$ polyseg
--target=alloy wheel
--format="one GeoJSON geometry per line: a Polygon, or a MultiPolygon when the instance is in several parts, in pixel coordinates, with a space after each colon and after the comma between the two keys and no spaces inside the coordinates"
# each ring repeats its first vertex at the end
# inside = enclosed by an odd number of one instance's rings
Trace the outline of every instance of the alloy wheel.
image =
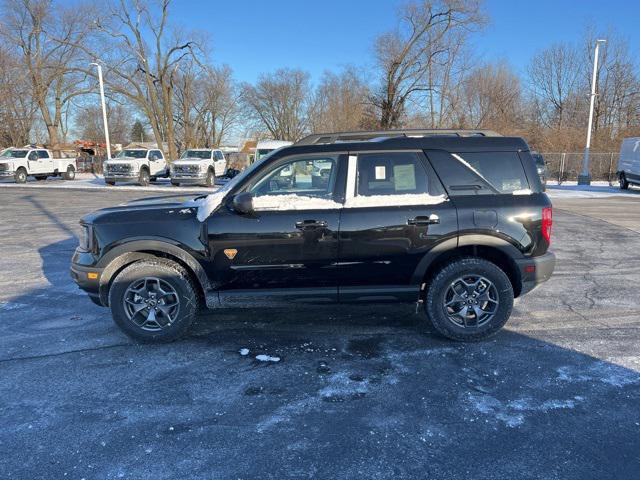
{"type": "Polygon", "coordinates": [[[498,291],[493,283],[485,277],[472,274],[457,278],[450,284],[445,293],[443,303],[444,310],[450,322],[461,328],[478,328],[490,322],[498,311],[499,303],[498,291]]]}
{"type": "Polygon", "coordinates": [[[131,283],[127,289],[123,298],[123,307],[128,318],[144,331],[158,331],[168,327],[177,319],[180,307],[180,299],[175,289],[167,282],[161,279],[153,277],[146,277],[131,283]]]}

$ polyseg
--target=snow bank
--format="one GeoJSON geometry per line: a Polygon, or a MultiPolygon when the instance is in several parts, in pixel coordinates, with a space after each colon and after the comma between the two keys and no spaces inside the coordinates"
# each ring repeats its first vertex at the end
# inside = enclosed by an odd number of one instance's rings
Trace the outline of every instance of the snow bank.
{"type": "Polygon", "coordinates": [[[253,205],[255,210],[297,210],[320,209],[340,209],[342,205],[330,199],[297,195],[293,194],[285,195],[266,195],[253,198],[253,205]]]}
{"type": "Polygon", "coordinates": [[[345,208],[370,207],[397,206],[426,205],[433,205],[445,202],[447,199],[445,195],[434,196],[427,194],[402,194],[400,195],[383,195],[359,196],[348,198],[345,204],[345,208]]]}

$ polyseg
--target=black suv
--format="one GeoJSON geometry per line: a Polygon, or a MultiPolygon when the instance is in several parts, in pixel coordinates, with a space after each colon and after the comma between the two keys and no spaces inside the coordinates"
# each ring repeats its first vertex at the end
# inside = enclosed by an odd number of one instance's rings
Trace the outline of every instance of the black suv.
{"type": "Polygon", "coordinates": [[[273,153],[248,168],[215,193],[190,199],[176,196],[147,199],[95,212],[81,219],[83,235],[73,258],[71,273],[76,282],[99,305],[110,306],[114,320],[128,335],[139,340],[171,341],[186,333],[200,308],[271,306],[303,302],[328,303],[413,302],[423,307],[429,320],[440,333],[454,340],[479,340],[498,331],[510,317],[514,300],[550,277],[556,260],[549,251],[552,220],[551,202],[544,193],[526,141],[482,131],[450,131],[416,130],[313,135],[273,153]]]}

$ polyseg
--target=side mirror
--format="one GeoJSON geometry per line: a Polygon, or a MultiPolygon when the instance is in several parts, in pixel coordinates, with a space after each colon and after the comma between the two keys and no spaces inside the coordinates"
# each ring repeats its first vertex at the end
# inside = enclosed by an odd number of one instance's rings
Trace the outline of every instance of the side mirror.
{"type": "Polygon", "coordinates": [[[233,197],[232,204],[235,211],[241,214],[248,214],[253,212],[253,208],[252,195],[250,192],[241,192],[233,197]]]}

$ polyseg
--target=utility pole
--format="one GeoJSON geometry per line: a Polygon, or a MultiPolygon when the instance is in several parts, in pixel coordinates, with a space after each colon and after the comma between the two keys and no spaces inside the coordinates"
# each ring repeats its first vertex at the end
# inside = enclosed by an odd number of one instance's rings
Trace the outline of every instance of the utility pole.
{"type": "Polygon", "coordinates": [[[590,104],[588,123],[588,127],[586,143],[584,154],[582,172],[578,177],[578,185],[591,185],[591,178],[589,166],[589,153],[591,140],[593,115],[596,93],[597,70],[600,44],[607,41],[604,39],[597,39],[595,48],[593,72],[591,85],[590,104]]]}
{"type": "Polygon", "coordinates": [[[98,75],[100,92],[102,108],[103,119],[105,134],[105,138],[107,154],[107,160],[111,160],[111,152],[109,134],[107,118],[106,104],[105,100],[103,80],[102,71],[101,65],[97,63],[91,63],[90,65],[96,66],[98,70],[98,75]]]}

